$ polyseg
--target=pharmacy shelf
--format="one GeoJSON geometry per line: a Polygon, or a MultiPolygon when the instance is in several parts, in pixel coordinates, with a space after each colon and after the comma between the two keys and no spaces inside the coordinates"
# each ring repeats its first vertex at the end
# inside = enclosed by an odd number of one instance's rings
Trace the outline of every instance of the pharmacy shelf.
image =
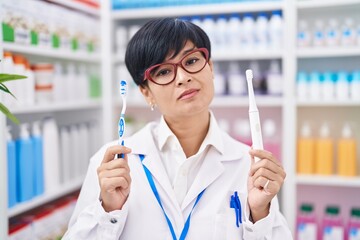
{"type": "Polygon", "coordinates": [[[56,199],[66,195],[80,189],[84,178],[80,178],[68,183],[64,184],[64,186],[58,188],[52,193],[51,193],[36,197],[27,202],[21,203],[16,205],[12,208],[8,209],[8,218],[10,218],[30,210],[40,206],[56,199]]]}
{"type": "MultiPolygon", "coordinates": [[[[248,97],[247,96],[239,97],[229,96],[226,96],[222,97],[215,97],[210,107],[219,107],[223,108],[240,107],[248,107],[249,105],[248,97]]],[[[282,107],[283,103],[283,99],[282,97],[266,96],[255,95],[256,101],[258,107],[282,107]]]]}
{"type": "Polygon", "coordinates": [[[360,187],[360,177],[345,177],[332,175],[328,176],[308,175],[297,175],[296,179],[296,183],[300,185],[309,185],[314,186],[312,185],[323,186],[330,186],[349,187],[360,187]]]}
{"type": "Polygon", "coordinates": [[[37,46],[22,45],[13,43],[3,43],[3,47],[4,51],[17,52],[17,53],[26,54],[45,57],[60,59],[75,61],[87,62],[94,63],[100,63],[100,55],[96,53],[73,52],[73,51],[66,50],[60,49],[44,48],[37,46]]]}
{"type": "Polygon", "coordinates": [[[335,107],[340,106],[338,107],[349,106],[360,107],[360,100],[354,101],[356,100],[330,100],[316,101],[302,100],[298,100],[297,102],[297,106],[300,107],[335,107]]]}
{"type": "Polygon", "coordinates": [[[360,46],[356,47],[355,46],[353,47],[335,47],[331,48],[329,47],[307,48],[297,49],[297,53],[296,54],[298,58],[314,58],[335,57],[343,57],[360,56],[360,46]]]}
{"type": "Polygon", "coordinates": [[[91,15],[99,17],[100,15],[100,10],[94,6],[91,6],[87,4],[72,0],[47,0],[49,1],[72,9],[83,12],[87,14],[91,14],[91,15]]]}
{"type": "Polygon", "coordinates": [[[141,19],[161,17],[168,17],[185,16],[217,14],[237,13],[254,12],[266,11],[279,10],[283,9],[283,1],[247,1],[249,2],[233,3],[209,4],[204,7],[204,5],[173,6],[169,7],[148,8],[119,10],[114,10],[111,17],[115,20],[122,20],[141,19]]]}
{"type": "Polygon", "coordinates": [[[297,4],[297,8],[300,9],[309,9],[320,8],[339,7],[351,5],[355,5],[360,4],[360,0],[340,0],[342,1],[336,0],[305,0],[301,1],[298,1],[297,4]]]}
{"type": "Polygon", "coordinates": [[[95,100],[79,101],[80,102],[73,101],[58,103],[52,103],[39,105],[29,106],[13,107],[11,111],[14,114],[31,114],[38,113],[53,112],[68,111],[83,110],[87,109],[100,108],[101,106],[101,102],[100,98],[95,100]]]}

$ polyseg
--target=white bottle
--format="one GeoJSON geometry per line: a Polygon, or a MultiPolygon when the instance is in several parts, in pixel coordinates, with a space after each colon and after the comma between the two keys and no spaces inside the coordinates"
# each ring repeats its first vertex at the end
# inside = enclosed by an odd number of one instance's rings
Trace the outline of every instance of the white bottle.
{"type": "Polygon", "coordinates": [[[314,71],[310,73],[309,84],[309,96],[310,100],[318,101],[322,98],[320,97],[321,91],[321,80],[320,73],[316,71],[314,71]]]}
{"type": "Polygon", "coordinates": [[[225,95],[226,93],[226,79],[224,74],[222,71],[220,64],[215,62],[214,65],[214,87],[215,95],[220,96],[225,95]]]}
{"type": "Polygon", "coordinates": [[[301,72],[301,71],[297,73],[297,81],[296,85],[297,89],[297,96],[300,101],[304,101],[308,100],[309,94],[309,90],[310,86],[308,76],[305,72],[301,72]]]}
{"type": "Polygon", "coordinates": [[[228,21],[228,25],[227,29],[229,38],[228,39],[229,44],[229,48],[236,52],[239,51],[242,47],[242,23],[239,14],[232,14],[228,21]]]}
{"type": "Polygon", "coordinates": [[[321,84],[321,95],[324,101],[325,100],[333,100],[335,96],[335,83],[334,79],[333,74],[332,72],[324,72],[323,75],[323,80],[321,84]]]}
{"type": "Polygon", "coordinates": [[[336,18],[331,18],[330,20],[329,18],[327,29],[326,28],[325,41],[327,46],[339,46],[340,42],[340,31],[338,22],[336,18]]]}
{"type": "Polygon", "coordinates": [[[79,90],[78,94],[80,95],[79,98],[79,100],[84,101],[89,100],[89,84],[87,75],[86,66],[83,64],[79,66],[79,71],[77,80],[79,83],[79,90]]]}
{"type": "Polygon", "coordinates": [[[336,88],[336,99],[339,100],[348,100],[350,96],[350,83],[348,78],[348,74],[344,71],[340,71],[337,73],[336,88]]]}
{"type": "Polygon", "coordinates": [[[264,149],[265,149],[270,152],[271,152],[279,161],[281,156],[280,147],[281,143],[279,131],[278,133],[275,121],[273,119],[267,118],[269,119],[265,119],[262,125],[263,126],[263,130],[264,136],[263,134],[264,142],[264,149]]]}
{"type": "Polygon", "coordinates": [[[360,70],[356,71],[353,71],[352,75],[352,79],[350,89],[350,96],[352,100],[360,101],[360,70]]]}
{"type": "Polygon", "coordinates": [[[86,172],[88,165],[90,157],[89,151],[89,130],[86,124],[85,123],[81,123],[78,128],[80,141],[80,145],[81,145],[80,149],[81,165],[81,169],[80,173],[84,176],[86,172]]]}
{"type": "Polygon", "coordinates": [[[355,33],[354,20],[351,18],[347,17],[345,19],[341,29],[342,33],[341,34],[341,44],[344,46],[353,46],[355,43],[356,37],[355,33]]]}
{"type": "Polygon", "coordinates": [[[269,46],[269,34],[268,30],[269,30],[268,20],[265,13],[262,12],[261,14],[260,12],[256,20],[255,27],[256,46],[256,50],[264,50],[268,48],[269,46]]]}
{"type": "Polygon", "coordinates": [[[269,69],[267,75],[267,88],[268,94],[273,95],[282,95],[283,91],[283,77],[280,68],[280,61],[276,60],[271,60],[269,69]]]}
{"type": "Polygon", "coordinates": [[[249,68],[252,70],[253,74],[253,83],[254,93],[257,94],[262,93],[263,89],[262,90],[263,80],[263,76],[260,69],[259,62],[257,61],[251,61],[250,64],[249,68]]]}
{"type": "Polygon", "coordinates": [[[246,94],[247,88],[246,81],[244,76],[241,72],[239,63],[233,61],[229,63],[228,77],[227,81],[228,83],[228,87],[229,95],[237,96],[244,95],[246,94]]]}
{"type": "Polygon", "coordinates": [[[234,138],[243,143],[249,146],[253,145],[252,144],[250,126],[250,124],[248,119],[241,119],[239,118],[234,121],[233,131],[234,133],[234,138]]]}
{"type": "MultiPolygon", "coordinates": [[[[26,85],[25,81],[28,79],[23,79],[25,80],[16,80],[15,83],[15,89],[13,90],[13,94],[16,96],[17,100],[15,104],[19,106],[21,106],[25,104],[26,98],[26,85]]],[[[24,76],[26,74],[25,59],[22,55],[14,55],[13,60],[14,58],[14,71],[13,73],[18,75],[22,75],[24,76]]]]}
{"type": "Polygon", "coordinates": [[[213,17],[209,15],[206,15],[202,22],[202,26],[204,30],[207,34],[210,40],[212,45],[216,48],[215,33],[215,22],[213,17]]]}
{"type": "Polygon", "coordinates": [[[119,25],[121,26],[116,26],[115,34],[116,40],[116,47],[117,55],[120,56],[124,55],[125,53],[127,42],[127,28],[124,26],[119,25]]]}
{"type": "Polygon", "coordinates": [[[76,98],[77,90],[79,90],[74,87],[77,80],[76,77],[75,66],[73,63],[69,63],[67,66],[67,72],[66,76],[64,80],[65,90],[65,100],[67,101],[71,101],[75,99],[76,98]]]}
{"type": "Polygon", "coordinates": [[[75,175],[73,165],[73,160],[72,162],[73,157],[71,154],[71,144],[70,134],[68,128],[69,127],[64,126],[60,128],[60,141],[61,149],[60,147],[61,155],[61,172],[60,177],[62,185],[64,183],[70,182],[73,179],[75,175]]]}
{"type": "Polygon", "coordinates": [[[269,21],[269,29],[270,47],[273,49],[281,49],[283,42],[283,20],[281,15],[281,11],[273,11],[269,21]]]}
{"type": "Polygon", "coordinates": [[[45,193],[49,193],[57,191],[60,185],[60,165],[59,136],[57,126],[55,119],[49,117],[44,119],[43,124],[43,143],[44,155],[43,153],[44,159],[44,177],[45,193]]]}
{"type": "Polygon", "coordinates": [[[64,75],[62,65],[59,63],[55,63],[54,66],[53,85],[54,102],[61,102],[65,101],[66,97],[66,88],[65,90],[66,84],[66,76],[64,75]]]}
{"type": "Polygon", "coordinates": [[[324,46],[325,41],[324,30],[324,23],[322,19],[316,19],[314,24],[313,35],[313,46],[318,47],[324,46]]]}
{"type": "Polygon", "coordinates": [[[242,43],[244,51],[249,51],[253,49],[255,45],[255,22],[252,14],[248,13],[245,13],[242,23],[243,23],[243,28],[242,43]]]}
{"type": "Polygon", "coordinates": [[[227,20],[225,16],[224,15],[220,15],[216,20],[215,25],[215,29],[216,35],[214,36],[215,38],[215,42],[214,47],[215,47],[214,51],[221,51],[228,50],[227,45],[227,39],[228,39],[226,30],[228,26],[227,25],[227,20]]]}
{"type": "MultiPolygon", "coordinates": [[[[4,57],[1,63],[2,63],[2,71],[3,73],[14,74],[14,67],[13,54],[10,52],[4,52],[4,57]]],[[[9,94],[4,94],[4,105],[7,106],[12,106],[16,104],[16,99],[12,96],[9,94]]],[[[5,84],[14,95],[16,91],[16,85],[17,87],[16,81],[10,81],[6,83],[5,84]]]]}
{"type": "Polygon", "coordinates": [[[193,16],[190,21],[194,24],[202,28],[202,22],[200,16],[193,16]]]}
{"type": "Polygon", "coordinates": [[[25,75],[27,78],[24,83],[25,87],[25,99],[24,103],[27,105],[34,105],[35,103],[35,83],[34,72],[31,70],[29,62],[26,59],[26,65],[25,63],[26,68],[25,71],[25,75]]]}
{"type": "Polygon", "coordinates": [[[300,20],[299,21],[298,26],[297,41],[297,45],[300,47],[309,47],[311,43],[311,36],[310,32],[308,28],[308,23],[306,20],[302,19],[300,20]]]}

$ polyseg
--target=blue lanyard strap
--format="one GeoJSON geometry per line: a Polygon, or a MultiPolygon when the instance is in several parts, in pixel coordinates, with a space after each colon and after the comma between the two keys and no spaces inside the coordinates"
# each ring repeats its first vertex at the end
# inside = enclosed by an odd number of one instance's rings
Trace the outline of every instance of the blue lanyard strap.
{"type": "MultiPolygon", "coordinates": [[[[165,211],[161,202],[160,196],[158,192],[152,176],[150,172],[146,166],[142,164],[147,178],[151,188],[163,212],[170,230],[173,240],[177,240],[177,238],[174,229],[170,220],[165,211]]],[[[185,239],[189,229],[190,225],[190,219],[193,211],[203,194],[206,189],[203,190],[203,191],[199,193],[186,221],[183,229],[180,236],[179,240],[183,240],[185,239]]],[[[142,162],[144,158],[144,155],[140,154],[139,156],[141,161],[142,162]]]]}

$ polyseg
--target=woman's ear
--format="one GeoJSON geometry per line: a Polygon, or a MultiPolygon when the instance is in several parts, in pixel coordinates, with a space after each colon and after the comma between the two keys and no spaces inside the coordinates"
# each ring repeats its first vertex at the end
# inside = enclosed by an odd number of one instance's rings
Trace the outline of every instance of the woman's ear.
{"type": "Polygon", "coordinates": [[[144,97],[147,103],[151,105],[151,104],[155,104],[154,98],[152,93],[149,87],[147,86],[139,86],[139,89],[141,93],[144,97]]]}
{"type": "Polygon", "coordinates": [[[208,62],[211,70],[214,71],[213,66],[213,61],[210,59],[208,62]]]}

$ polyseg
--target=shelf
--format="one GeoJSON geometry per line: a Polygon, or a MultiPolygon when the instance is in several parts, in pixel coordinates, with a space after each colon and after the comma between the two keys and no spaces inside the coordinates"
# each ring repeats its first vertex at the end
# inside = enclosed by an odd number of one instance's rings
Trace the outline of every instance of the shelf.
{"type": "Polygon", "coordinates": [[[306,0],[302,1],[298,1],[297,4],[298,9],[306,9],[321,8],[336,7],[340,7],[350,5],[355,5],[360,4],[360,1],[358,0],[340,0],[342,1],[336,0],[306,0]]]}
{"type": "MultiPolygon", "coordinates": [[[[239,97],[227,96],[223,96],[225,97],[215,97],[213,101],[210,106],[211,107],[241,107],[248,107],[249,105],[248,97],[247,96],[239,97]]],[[[281,107],[283,103],[283,101],[282,97],[266,96],[255,95],[256,102],[258,107],[281,107]]]]}
{"type": "Polygon", "coordinates": [[[297,57],[300,58],[313,58],[334,57],[343,57],[360,56],[360,47],[354,47],[347,47],[327,48],[329,47],[309,48],[297,49],[297,57]]]}
{"type": "Polygon", "coordinates": [[[68,60],[76,61],[89,62],[100,63],[100,55],[96,53],[73,52],[60,49],[44,48],[38,47],[40,46],[35,46],[21,45],[13,43],[3,43],[3,49],[6,51],[17,52],[17,53],[33,55],[38,56],[54,58],[68,60]]]}
{"type": "Polygon", "coordinates": [[[72,102],[72,101],[60,103],[52,103],[40,105],[28,106],[15,107],[11,108],[11,112],[14,114],[30,114],[48,112],[69,111],[80,110],[96,108],[101,107],[101,100],[99,99],[97,100],[91,100],[79,102],[72,102]]]}
{"type": "Polygon", "coordinates": [[[345,100],[347,101],[341,100],[330,100],[324,101],[326,100],[320,101],[316,101],[302,100],[298,100],[297,102],[297,106],[300,107],[332,107],[343,106],[350,106],[359,107],[360,105],[360,101],[350,100],[345,100]]]}
{"type": "Polygon", "coordinates": [[[196,15],[222,14],[233,13],[258,12],[262,11],[283,10],[283,5],[282,1],[261,1],[255,2],[247,1],[249,2],[233,3],[228,3],[201,5],[174,6],[169,7],[149,8],[118,10],[114,10],[112,16],[114,20],[120,20],[141,19],[161,17],[191,16],[196,15]]]}
{"type": "Polygon", "coordinates": [[[56,4],[61,5],[66,7],[71,8],[75,10],[83,12],[87,14],[91,14],[91,15],[99,17],[100,15],[100,10],[94,6],[87,5],[87,4],[72,0],[47,0],[49,1],[56,4]]]}
{"type": "Polygon", "coordinates": [[[327,176],[307,175],[297,175],[296,180],[297,184],[306,185],[330,186],[349,187],[360,187],[360,177],[348,177],[334,176],[336,175],[331,176],[327,176]]]}
{"type": "Polygon", "coordinates": [[[8,217],[10,218],[30,210],[35,208],[61,197],[80,189],[83,182],[83,178],[81,178],[65,184],[61,187],[57,189],[52,193],[36,197],[32,199],[27,202],[21,203],[17,205],[12,208],[8,209],[8,217]]]}

